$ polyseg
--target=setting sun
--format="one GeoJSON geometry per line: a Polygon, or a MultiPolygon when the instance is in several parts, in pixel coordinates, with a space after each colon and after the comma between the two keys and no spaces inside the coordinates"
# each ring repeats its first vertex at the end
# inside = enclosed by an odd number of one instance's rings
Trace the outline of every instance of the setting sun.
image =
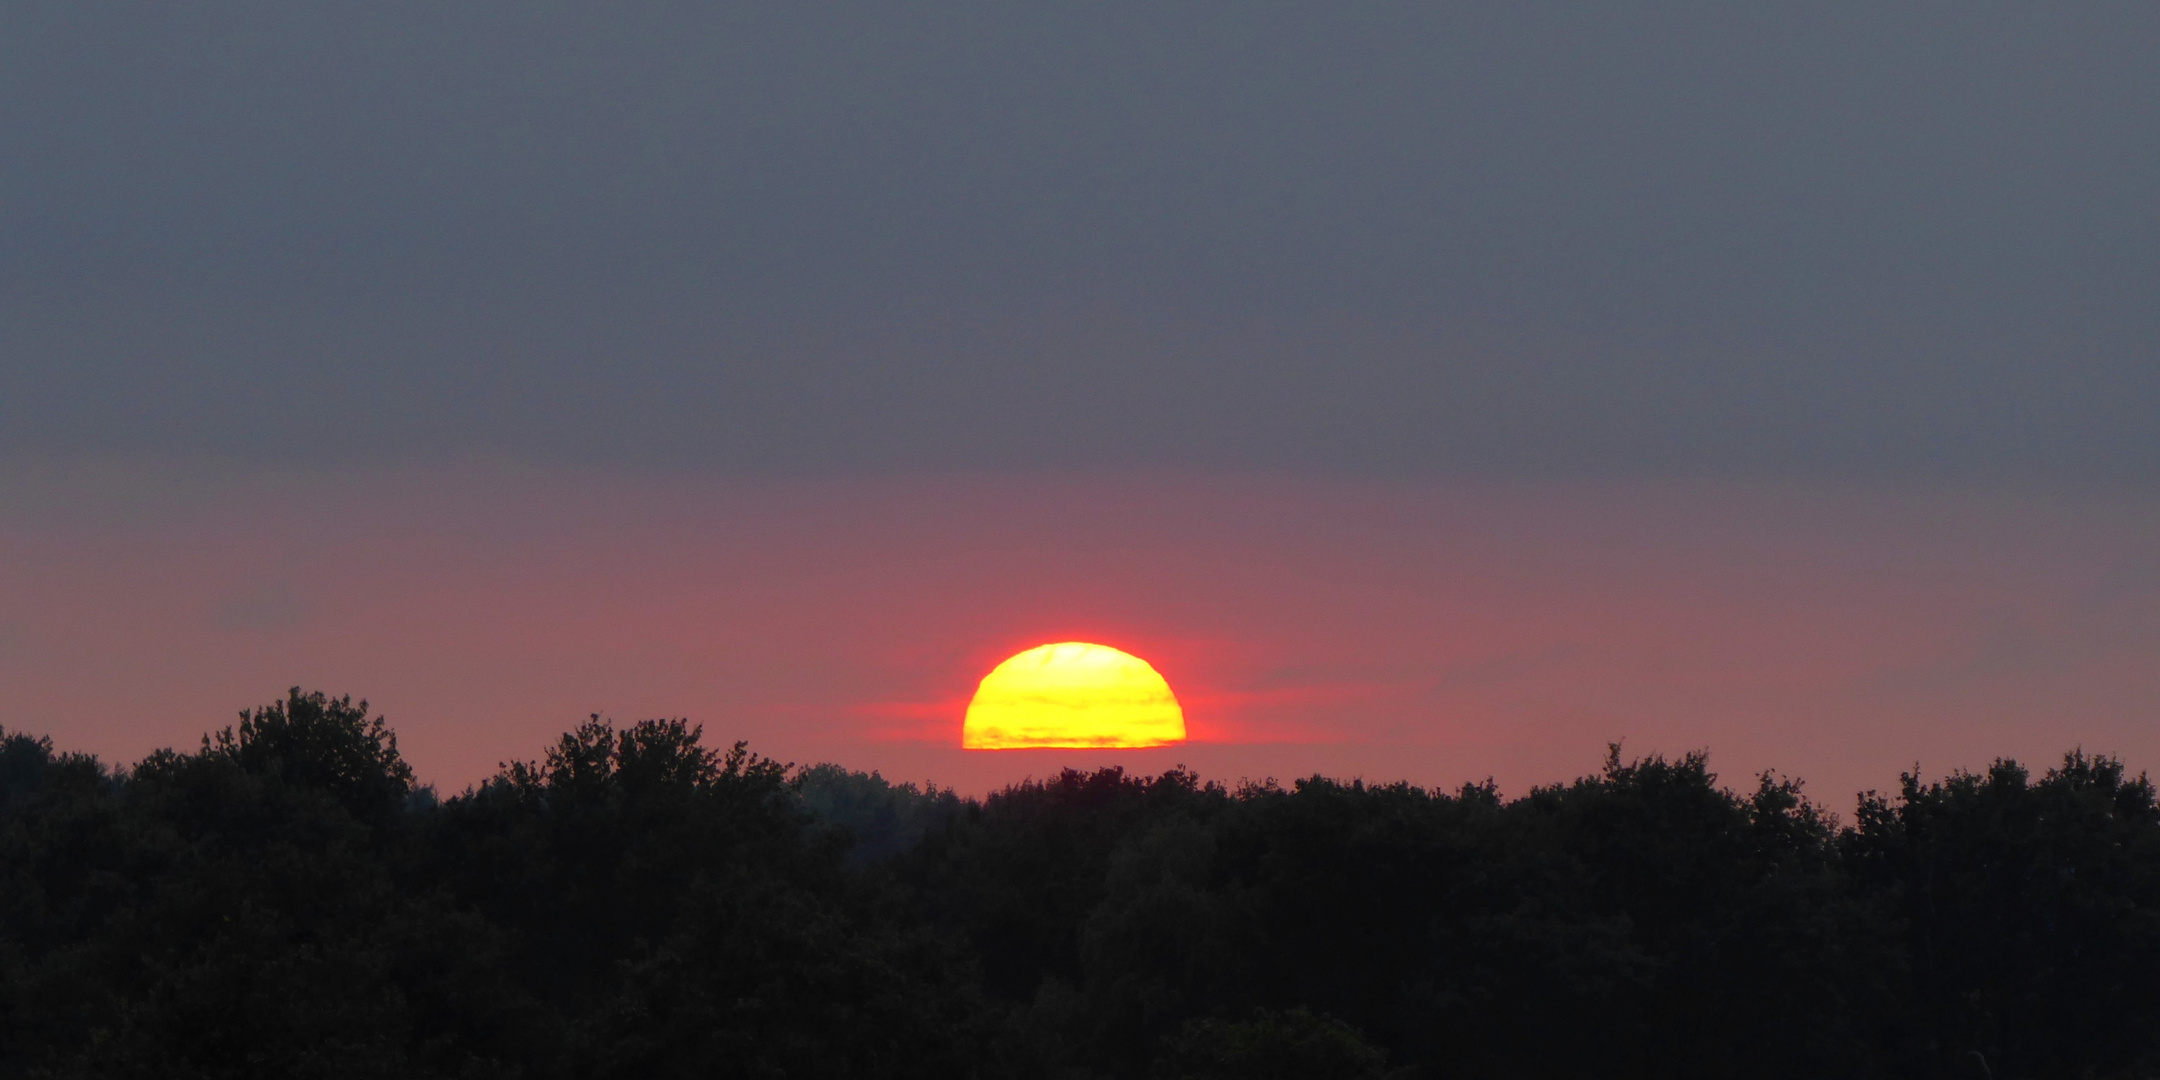
{"type": "Polygon", "coordinates": [[[1041,645],[1007,659],[983,678],[964,718],[962,746],[967,749],[1059,748],[1141,748],[1181,742],[1186,738],[1183,711],[1165,679],[1145,660],[1108,646],[1078,642],[1041,645]]]}

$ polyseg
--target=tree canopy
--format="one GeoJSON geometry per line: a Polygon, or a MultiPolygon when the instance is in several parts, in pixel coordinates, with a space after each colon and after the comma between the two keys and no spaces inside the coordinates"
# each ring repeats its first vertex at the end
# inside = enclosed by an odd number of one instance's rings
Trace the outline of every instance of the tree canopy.
{"type": "Polygon", "coordinates": [[[1149,1077],[2133,1077],[2160,1076],[2160,815],[2152,784],[2114,759],[2075,751],[2037,776],[2015,761],[1865,795],[1847,825],[1775,775],[1725,788],[1703,754],[1626,759],[1616,746],[1599,773],[1505,799],[1488,783],[1448,792],[1320,777],[1228,787],[1179,768],[1157,776],[1069,771],[972,799],[828,765],[791,768],[674,719],[583,723],[540,753],[446,799],[416,782],[386,721],[359,702],[296,689],[200,742],[117,769],[24,732],[0,732],[0,1074],[51,1077],[1149,1077]]]}

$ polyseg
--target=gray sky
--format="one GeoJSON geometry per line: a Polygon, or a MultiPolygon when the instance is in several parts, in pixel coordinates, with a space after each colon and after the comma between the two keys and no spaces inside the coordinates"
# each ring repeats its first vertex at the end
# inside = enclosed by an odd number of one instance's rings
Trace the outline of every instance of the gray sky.
{"type": "Polygon", "coordinates": [[[554,463],[750,473],[1148,467],[1400,474],[2160,480],[2160,4],[2053,4],[944,4],[407,2],[29,3],[0,9],[0,456],[210,456],[271,463],[421,461],[479,454],[554,463]]]}

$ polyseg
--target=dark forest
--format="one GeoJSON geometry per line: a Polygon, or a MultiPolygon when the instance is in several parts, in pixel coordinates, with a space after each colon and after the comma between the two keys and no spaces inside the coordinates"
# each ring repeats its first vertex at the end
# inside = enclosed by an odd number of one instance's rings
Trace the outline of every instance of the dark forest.
{"type": "Polygon", "coordinates": [[[2160,1077],[2160,816],[2153,786],[2112,759],[2076,751],[2040,773],[2012,761],[1862,796],[1848,819],[1772,774],[1725,786],[1703,755],[1627,757],[1615,746],[1600,773],[1506,799],[1489,784],[1448,792],[1316,777],[1225,786],[1188,773],[1067,772],[974,800],[826,765],[793,767],[715,742],[683,720],[583,724],[542,753],[450,798],[416,784],[388,725],[362,702],[297,691],[180,751],[117,768],[19,731],[0,739],[0,1075],[32,1077],[400,1078],[741,1077],[2160,1077]]]}

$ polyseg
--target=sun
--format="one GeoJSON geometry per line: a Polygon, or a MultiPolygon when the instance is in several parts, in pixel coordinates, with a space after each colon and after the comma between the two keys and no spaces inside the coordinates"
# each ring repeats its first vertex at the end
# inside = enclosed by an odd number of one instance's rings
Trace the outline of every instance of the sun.
{"type": "Polygon", "coordinates": [[[1005,660],[983,678],[965,714],[961,743],[964,749],[1065,748],[1141,748],[1183,742],[1186,736],[1183,712],[1167,682],[1147,661],[1109,646],[1079,642],[1062,642],[1035,647],[1005,660]]]}

